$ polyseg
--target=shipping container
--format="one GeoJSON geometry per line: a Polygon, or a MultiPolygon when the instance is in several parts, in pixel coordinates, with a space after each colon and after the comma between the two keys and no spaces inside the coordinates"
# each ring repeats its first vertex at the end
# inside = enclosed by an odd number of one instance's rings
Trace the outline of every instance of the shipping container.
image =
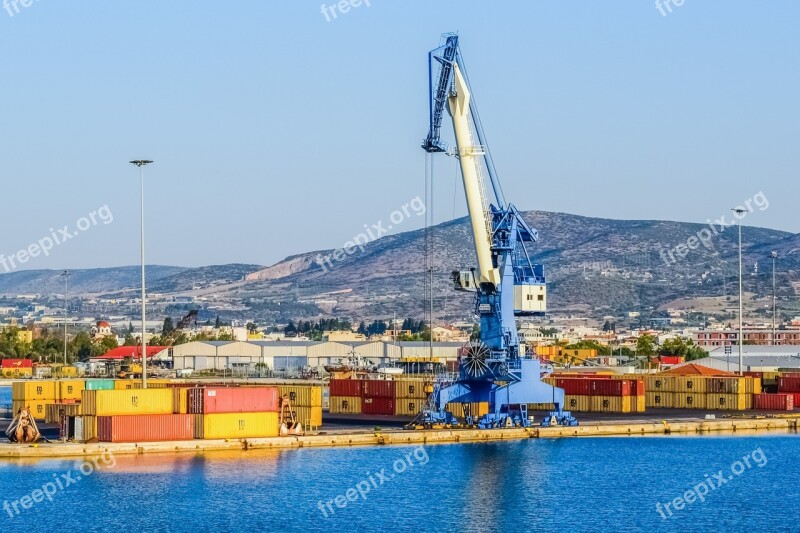
{"type": "Polygon", "coordinates": [[[188,387],[174,387],[171,388],[173,395],[173,414],[185,414],[189,413],[188,408],[188,387]]]}
{"type": "Polygon", "coordinates": [[[591,396],[591,412],[627,413],[632,412],[632,405],[631,396],[591,396]]]}
{"type": "Polygon", "coordinates": [[[12,383],[12,400],[37,401],[41,401],[46,400],[51,402],[57,401],[56,382],[52,381],[37,380],[35,381],[16,381],[12,383]]]}
{"type": "Polygon", "coordinates": [[[195,414],[195,438],[204,439],[258,438],[279,436],[279,430],[278,412],[263,412],[259,413],[218,413],[201,415],[195,414]]]}
{"type": "Polygon", "coordinates": [[[707,392],[707,380],[710,379],[706,376],[673,376],[673,392],[678,393],[697,393],[701,394],[707,392]]]}
{"type": "Polygon", "coordinates": [[[535,404],[527,404],[528,410],[531,411],[552,411],[556,408],[553,403],[537,403],[535,404]]]}
{"type": "Polygon", "coordinates": [[[706,395],[703,393],[673,393],[673,408],[694,409],[706,409],[706,395]]]}
{"type": "Polygon", "coordinates": [[[12,399],[12,409],[15,417],[21,408],[25,408],[29,409],[34,419],[44,421],[46,418],[46,407],[48,403],[51,403],[55,400],[20,400],[12,399]]]}
{"type": "Polygon", "coordinates": [[[588,379],[578,378],[557,378],[555,385],[556,387],[564,389],[565,394],[588,396],[592,394],[592,381],[588,379]]]}
{"type": "Polygon", "coordinates": [[[777,378],[778,391],[782,393],[789,393],[800,392],[800,377],[795,377],[782,375],[777,378]]]}
{"type": "MultiPolygon", "coordinates": [[[[489,413],[489,402],[473,402],[468,404],[470,413],[473,418],[478,419],[484,415],[489,413]]],[[[450,412],[456,417],[460,419],[465,418],[465,413],[464,404],[460,403],[448,403],[445,407],[446,410],[450,412]]]]}
{"type": "Polygon", "coordinates": [[[797,408],[800,407],[800,393],[790,393],[793,397],[793,408],[797,408]]]}
{"type": "Polygon", "coordinates": [[[390,380],[362,380],[362,398],[378,398],[395,399],[395,382],[390,380]]]}
{"type": "Polygon", "coordinates": [[[395,392],[397,398],[426,400],[428,396],[428,392],[426,392],[426,388],[432,390],[432,381],[421,379],[404,379],[395,380],[395,392]]]}
{"type": "MultiPolygon", "coordinates": [[[[142,389],[142,384],[141,379],[118,379],[114,381],[114,386],[115,390],[123,390],[142,389]]],[[[149,379],[148,381],[148,387],[149,385],[149,379]]]]}
{"type": "Polygon", "coordinates": [[[647,393],[654,392],[674,392],[674,377],[672,376],[656,375],[658,376],[648,376],[644,378],[645,382],[645,388],[647,393]]]}
{"type": "Polygon", "coordinates": [[[111,379],[86,379],[84,390],[115,390],[115,380],[111,379]]]}
{"type": "Polygon", "coordinates": [[[84,442],[92,442],[97,440],[97,417],[93,416],[83,415],[83,416],[76,418],[76,440],[84,442]],[[77,427],[80,423],[80,435],[77,427]]]}
{"type": "Polygon", "coordinates": [[[421,410],[427,401],[416,398],[398,398],[395,402],[395,410],[394,414],[400,416],[416,416],[421,410]]]}
{"type": "Polygon", "coordinates": [[[762,393],[762,378],[758,377],[746,377],[745,386],[745,393],[750,394],[758,394],[762,393]]]}
{"type": "Polygon", "coordinates": [[[763,394],[753,395],[753,408],[759,410],[770,410],[791,411],[794,407],[794,399],[793,394],[763,394]]]}
{"type": "Polygon", "coordinates": [[[361,414],[362,400],[360,396],[335,396],[331,395],[329,399],[329,412],[332,414],[361,414]]]}
{"type": "Polygon", "coordinates": [[[79,416],[82,414],[81,408],[81,404],[77,403],[47,403],[45,409],[45,423],[60,423],[60,414],[63,410],[64,415],[72,417],[79,416]]]}
{"type": "Polygon", "coordinates": [[[645,406],[648,408],[673,408],[673,393],[669,392],[653,392],[647,391],[645,394],[645,406]]]}
{"type": "Polygon", "coordinates": [[[636,396],[643,397],[645,396],[646,388],[644,379],[630,379],[630,392],[632,396],[636,396]]]}
{"type": "Polygon", "coordinates": [[[188,407],[189,413],[196,414],[265,412],[278,412],[278,387],[261,387],[233,388],[193,388],[188,390],[188,407]]]}
{"type": "Polygon", "coordinates": [[[394,407],[395,399],[392,397],[365,397],[362,401],[362,414],[383,415],[394,415],[394,407]]]}
{"type": "Polygon", "coordinates": [[[643,392],[643,395],[632,397],[632,409],[636,412],[642,413],[646,411],[646,399],[643,392]]]}
{"type": "Polygon", "coordinates": [[[322,407],[294,406],[293,404],[291,412],[294,416],[295,421],[301,423],[305,427],[311,426],[318,427],[322,426],[322,407]]]}
{"type": "Polygon", "coordinates": [[[748,409],[748,403],[747,394],[743,393],[739,394],[711,393],[707,393],[706,398],[706,409],[729,410],[733,410],[742,411],[748,409]]]}
{"type": "Polygon", "coordinates": [[[589,412],[591,409],[591,396],[566,394],[565,393],[563,410],[566,410],[578,412],[589,412]]]}
{"type": "Polygon", "coordinates": [[[707,393],[736,394],[745,393],[747,389],[747,381],[750,380],[752,388],[752,378],[738,377],[708,377],[706,380],[707,393]]]}
{"type": "Polygon", "coordinates": [[[307,407],[322,407],[322,385],[288,385],[282,384],[277,386],[280,398],[287,396],[292,405],[307,407]]]}
{"type": "Polygon", "coordinates": [[[630,380],[593,379],[591,382],[591,394],[594,396],[630,396],[631,394],[630,380]]]}
{"type": "Polygon", "coordinates": [[[82,380],[64,380],[57,382],[57,399],[62,402],[65,400],[80,400],[82,391],[83,391],[86,383],[82,380]]]}
{"type": "Polygon", "coordinates": [[[172,389],[132,389],[130,390],[84,390],[82,400],[84,414],[95,416],[130,415],[153,414],[172,414],[174,410],[172,389]]]}
{"type": "Polygon", "coordinates": [[[349,379],[331,379],[329,383],[330,396],[345,397],[360,397],[362,392],[362,387],[361,380],[349,379]]]}
{"type": "Polygon", "coordinates": [[[109,416],[97,416],[97,434],[99,442],[144,442],[167,441],[190,440],[194,438],[194,416],[187,414],[161,414],[157,415],[109,416]]]}

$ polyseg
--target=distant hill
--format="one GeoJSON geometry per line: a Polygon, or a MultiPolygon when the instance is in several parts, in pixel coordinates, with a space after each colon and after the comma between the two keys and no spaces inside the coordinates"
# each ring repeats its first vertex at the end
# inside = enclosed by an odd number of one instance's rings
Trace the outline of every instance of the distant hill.
{"type": "MultiPolygon", "coordinates": [[[[124,266],[107,268],[70,270],[69,285],[69,290],[71,294],[90,293],[100,293],[114,291],[130,287],[140,287],[141,271],[140,266],[124,266]]],[[[30,293],[47,295],[64,293],[64,279],[61,275],[64,270],[27,270],[0,274],[0,295],[7,296],[13,296],[30,293]]],[[[152,282],[180,274],[188,269],[180,267],[153,265],[148,265],[146,269],[146,276],[152,282]]]]}

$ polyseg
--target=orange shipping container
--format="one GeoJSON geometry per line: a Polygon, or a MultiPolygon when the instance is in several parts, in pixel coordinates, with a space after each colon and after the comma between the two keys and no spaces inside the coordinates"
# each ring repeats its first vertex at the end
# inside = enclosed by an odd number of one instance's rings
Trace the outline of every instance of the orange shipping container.
{"type": "Polygon", "coordinates": [[[194,437],[194,416],[187,414],[161,414],[159,415],[106,416],[97,416],[97,423],[98,441],[103,442],[144,442],[190,440],[194,437]]]}

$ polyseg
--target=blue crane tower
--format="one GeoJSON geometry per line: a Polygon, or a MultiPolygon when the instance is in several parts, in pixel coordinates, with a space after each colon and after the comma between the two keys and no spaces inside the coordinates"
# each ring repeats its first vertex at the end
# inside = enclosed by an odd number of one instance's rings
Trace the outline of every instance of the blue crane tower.
{"type": "Polygon", "coordinates": [[[438,383],[433,395],[433,408],[426,413],[429,422],[452,420],[452,415],[443,411],[447,403],[489,402],[490,412],[478,421],[479,428],[528,426],[527,403],[554,403],[557,409],[545,419],[544,424],[578,424],[570,414],[563,411],[564,391],[541,381],[540,361],[529,354],[520,343],[515,317],[544,316],[547,302],[546,282],[542,265],[533,263],[525,245],[537,242],[539,233],[528,225],[515,206],[505,201],[485,137],[459,48],[459,37],[455,34],[444,34],[442,45],[429,53],[430,127],[421,147],[429,154],[444,153],[459,160],[479,268],[453,272],[453,280],[456,290],[475,292],[475,310],[480,318],[480,341],[470,342],[462,351],[457,379],[438,383]],[[452,119],[457,146],[451,147],[439,137],[446,108],[452,119]],[[492,196],[490,200],[485,184],[487,175],[492,196]]]}

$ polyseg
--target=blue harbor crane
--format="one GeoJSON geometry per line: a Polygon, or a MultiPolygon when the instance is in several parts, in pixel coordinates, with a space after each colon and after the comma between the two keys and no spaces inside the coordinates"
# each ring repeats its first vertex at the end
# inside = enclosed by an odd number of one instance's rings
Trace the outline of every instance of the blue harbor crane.
{"type": "Polygon", "coordinates": [[[459,161],[476,253],[477,268],[452,273],[455,290],[474,292],[475,310],[480,319],[480,340],[471,342],[462,349],[457,376],[451,379],[439,379],[428,407],[420,416],[425,425],[452,423],[454,417],[444,409],[447,403],[461,403],[466,407],[475,402],[489,402],[489,413],[477,420],[467,412],[469,422],[475,422],[481,428],[528,426],[527,404],[553,403],[557,409],[544,418],[543,425],[560,424],[576,425],[577,421],[567,412],[563,412],[564,390],[542,382],[540,361],[521,345],[517,332],[516,317],[542,316],[546,313],[547,297],[546,282],[542,265],[533,263],[525,244],[538,242],[538,232],[529,226],[515,206],[505,201],[486,140],[459,47],[457,34],[445,34],[441,45],[429,53],[429,81],[430,127],[421,147],[430,155],[441,153],[456,157],[459,161]],[[457,146],[450,147],[439,135],[446,109],[450,113],[457,146]],[[487,176],[490,187],[491,199],[486,188],[487,176]]]}

